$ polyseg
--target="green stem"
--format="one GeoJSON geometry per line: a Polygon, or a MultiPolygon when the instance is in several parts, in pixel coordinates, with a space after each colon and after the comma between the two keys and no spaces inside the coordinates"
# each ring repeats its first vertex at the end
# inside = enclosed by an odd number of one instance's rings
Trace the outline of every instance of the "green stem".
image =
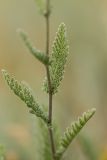
{"type": "MultiPolygon", "coordinates": [[[[48,127],[50,139],[51,147],[52,154],[53,160],[56,160],[55,155],[56,153],[54,140],[52,126],[51,128],[52,124],[52,103],[53,97],[52,90],[51,81],[49,69],[49,68],[48,64],[46,67],[47,77],[48,82],[49,94],[49,111],[48,115],[49,123],[50,126],[48,127]]],[[[46,53],[48,57],[49,55],[49,43],[50,39],[49,41],[50,33],[50,25],[49,21],[50,15],[50,0],[47,0],[46,3],[46,13],[44,14],[46,21],[46,53]]]]}

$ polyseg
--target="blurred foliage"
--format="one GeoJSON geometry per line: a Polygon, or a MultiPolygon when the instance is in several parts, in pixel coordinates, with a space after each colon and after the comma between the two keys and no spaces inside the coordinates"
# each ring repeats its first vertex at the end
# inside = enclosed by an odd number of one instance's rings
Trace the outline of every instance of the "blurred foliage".
{"type": "Polygon", "coordinates": [[[81,134],[79,137],[80,146],[82,149],[82,150],[86,155],[88,160],[98,160],[98,151],[97,146],[96,147],[92,140],[91,138],[90,140],[90,137],[84,133],[85,134],[81,134]]]}
{"type": "Polygon", "coordinates": [[[3,145],[0,145],[0,160],[4,160],[5,158],[5,150],[3,145]]]}

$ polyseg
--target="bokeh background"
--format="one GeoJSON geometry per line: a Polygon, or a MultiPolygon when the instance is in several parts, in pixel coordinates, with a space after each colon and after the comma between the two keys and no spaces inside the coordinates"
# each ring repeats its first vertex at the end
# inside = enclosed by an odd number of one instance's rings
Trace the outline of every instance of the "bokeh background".
{"type": "MultiPolygon", "coordinates": [[[[69,55],[64,79],[59,92],[54,98],[54,118],[58,124],[59,127],[62,133],[68,125],[74,120],[84,111],[93,107],[97,109],[96,115],[90,121],[70,147],[69,152],[68,150],[66,159],[87,160],[107,160],[107,0],[80,0],[82,1],[74,0],[52,0],[51,30],[51,44],[53,40],[59,24],[63,22],[67,25],[68,31],[68,36],[70,47],[70,53],[69,55]]],[[[45,22],[43,17],[39,14],[38,9],[34,1],[35,0],[0,0],[0,71],[2,68],[6,69],[20,80],[24,80],[28,82],[34,90],[38,100],[42,103],[47,105],[47,95],[42,92],[41,88],[45,73],[44,67],[31,55],[23,44],[16,32],[17,28],[22,28],[27,31],[30,37],[34,42],[37,48],[45,50],[45,22]]],[[[8,88],[3,79],[0,73],[0,143],[4,145],[6,150],[6,160],[31,160],[35,159],[35,154],[38,154],[37,149],[38,147],[36,142],[38,133],[37,130],[36,118],[29,114],[26,107],[8,88]]]]}

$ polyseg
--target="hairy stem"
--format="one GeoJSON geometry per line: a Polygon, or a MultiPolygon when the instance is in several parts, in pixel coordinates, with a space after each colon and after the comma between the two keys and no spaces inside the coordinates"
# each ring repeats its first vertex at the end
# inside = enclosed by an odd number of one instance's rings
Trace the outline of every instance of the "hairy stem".
{"type": "MultiPolygon", "coordinates": [[[[50,30],[49,17],[50,19],[50,0],[46,0],[46,11],[45,15],[46,23],[46,53],[48,57],[49,55],[49,44],[50,30]]],[[[52,126],[52,98],[53,100],[52,92],[51,81],[50,76],[49,67],[47,64],[46,68],[47,76],[48,83],[49,93],[49,111],[48,115],[49,121],[50,126],[52,126]]],[[[53,160],[56,160],[55,155],[56,154],[54,140],[52,127],[50,127],[48,128],[49,132],[50,139],[52,154],[53,160]]]]}

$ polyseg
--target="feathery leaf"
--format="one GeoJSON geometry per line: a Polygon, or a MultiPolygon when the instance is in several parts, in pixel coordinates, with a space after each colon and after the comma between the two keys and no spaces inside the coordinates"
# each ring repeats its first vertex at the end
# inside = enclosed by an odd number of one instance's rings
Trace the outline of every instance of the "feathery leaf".
{"type": "MultiPolygon", "coordinates": [[[[59,26],[58,30],[55,40],[53,44],[52,51],[52,55],[50,57],[51,65],[49,67],[51,79],[52,91],[54,95],[58,90],[58,88],[62,79],[63,79],[64,70],[67,58],[69,51],[69,50],[66,34],[66,28],[64,23],[63,23],[59,26]]],[[[43,88],[47,93],[49,92],[47,78],[44,81],[43,88]]]]}
{"type": "Polygon", "coordinates": [[[49,65],[50,64],[49,59],[49,57],[47,55],[40,51],[35,48],[28,36],[23,30],[19,29],[18,31],[22,39],[29,50],[39,61],[46,65],[49,65]]]}
{"type": "Polygon", "coordinates": [[[81,130],[87,122],[94,114],[96,110],[94,107],[93,109],[89,110],[86,112],[84,112],[82,116],[78,118],[78,120],[74,122],[71,126],[67,128],[63,136],[61,137],[59,149],[58,148],[57,155],[59,157],[63,156],[62,155],[66,150],[71,143],[81,130]]]}
{"type": "Polygon", "coordinates": [[[48,124],[48,119],[45,113],[41,108],[40,106],[35,100],[34,96],[32,94],[31,90],[26,84],[22,82],[18,82],[14,77],[9,75],[9,74],[6,70],[2,70],[2,75],[3,73],[4,78],[11,89],[21,100],[25,102],[28,107],[30,108],[30,112],[31,112],[36,115],[36,116],[41,118],[42,119],[48,124]]]}

